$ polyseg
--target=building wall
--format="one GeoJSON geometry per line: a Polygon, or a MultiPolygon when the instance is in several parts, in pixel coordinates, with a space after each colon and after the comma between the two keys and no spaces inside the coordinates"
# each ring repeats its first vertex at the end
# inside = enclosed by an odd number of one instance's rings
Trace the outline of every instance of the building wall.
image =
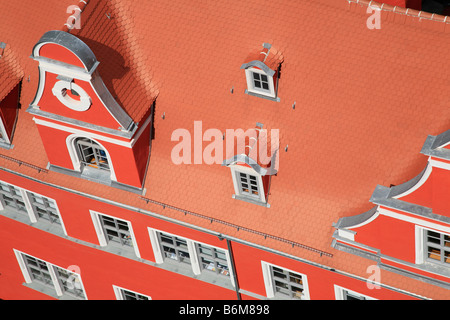
{"type": "MultiPolygon", "coordinates": [[[[120,207],[113,204],[96,200],[32,180],[0,169],[0,180],[54,199],[56,202],[68,236],[54,234],[4,216],[0,213],[0,256],[4,257],[0,264],[0,299],[53,299],[51,297],[38,292],[23,284],[24,279],[13,251],[15,249],[63,268],[75,265],[79,268],[81,277],[88,299],[115,299],[113,285],[128,289],[149,296],[153,299],[237,299],[235,289],[230,285],[226,286],[218,285],[211,281],[204,281],[156,264],[148,231],[149,227],[192,240],[227,250],[227,241],[215,235],[204,232],[120,207]],[[119,254],[100,247],[91,216],[91,210],[131,222],[141,258],[119,254]]],[[[231,241],[233,255],[239,287],[243,290],[242,299],[258,299],[266,296],[262,266],[262,261],[306,275],[310,299],[335,299],[335,284],[377,299],[408,299],[412,297],[389,289],[370,290],[364,280],[345,276],[327,269],[274,253],[248,244],[231,241]]]]}
{"type": "MultiPolygon", "coordinates": [[[[111,142],[102,140],[98,138],[94,139],[106,150],[109,155],[108,160],[114,171],[117,182],[128,185],[134,186],[140,188],[143,182],[149,152],[150,138],[150,126],[148,126],[141,135],[135,145],[132,148],[111,142]]],[[[49,126],[37,125],[44,146],[50,163],[57,166],[73,170],[74,168],[67,144],[67,139],[73,133],[60,130],[49,126]]],[[[119,143],[125,142],[119,138],[112,138],[119,143]]],[[[90,131],[86,129],[86,137],[89,137],[90,131]]],[[[78,136],[84,136],[81,132],[78,136]]],[[[110,138],[108,135],[106,138],[110,138]]]]}

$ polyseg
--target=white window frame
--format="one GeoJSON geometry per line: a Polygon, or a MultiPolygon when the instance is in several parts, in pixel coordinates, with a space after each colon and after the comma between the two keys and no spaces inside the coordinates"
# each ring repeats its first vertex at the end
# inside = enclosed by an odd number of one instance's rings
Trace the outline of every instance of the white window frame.
{"type": "Polygon", "coordinates": [[[307,276],[304,274],[297,271],[291,270],[287,268],[267,262],[261,261],[262,268],[263,274],[263,278],[266,292],[266,296],[270,299],[275,298],[275,289],[273,285],[273,281],[272,277],[271,268],[272,266],[290,272],[300,275],[302,277],[303,295],[302,300],[310,300],[310,296],[307,276]]]}
{"type": "Polygon", "coordinates": [[[105,234],[104,233],[100,218],[100,215],[108,217],[112,219],[120,220],[127,223],[128,224],[129,232],[132,238],[133,248],[133,249],[135,253],[138,258],[141,258],[139,250],[134,232],[132,226],[131,222],[122,218],[117,217],[102,213],[91,210],[89,210],[98,239],[100,246],[105,247],[109,246],[108,245],[108,241],[105,234]]]}
{"type": "Polygon", "coordinates": [[[161,250],[160,243],[158,239],[157,232],[159,232],[182,239],[186,241],[190,258],[193,273],[196,275],[202,274],[202,270],[197,252],[196,244],[200,244],[206,246],[223,251],[225,253],[229,275],[232,285],[235,286],[232,269],[230,256],[228,250],[209,244],[197,241],[192,240],[169,232],[148,227],[148,230],[151,243],[155,258],[155,262],[158,264],[164,264],[164,258],[163,253],[161,250]]]}
{"type": "Polygon", "coordinates": [[[430,264],[443,267],[450,267],[446,265],[437,261],[436,262],[432,259],[427,259],[426,236],[426,231],[431,231],[450,236],[450,232],[448,232],[448,228],[434,224],[432,227],[426,227],[415,225],[415,263],[418,264],[430,263],[430,264]]]}
{"type": "Polygon", "coordinates": [[[261,175],[251,168],[240,165],[235,164],[229,166],[231,171],[235,193],[235,195],[256,201],[260,202],[265,203],[267,202],[265,194],[264,186],[261,175]],[[258,185],[259,194],[259,198],[250,196],[245,194],[241,192],[238,181],[237,180],[237,176],[240,172],[251,175],[256,176],[258,185]]]}
{"type": "Polygon", "coordinates": [[[110,173],[110,179],[117,182],[117,178],[115,172],[113,164],[112,159],[107,149],[96,139],[92,136],[87,134],[85,135],[76,133],[69,135],[66,139],[66,144],[73,167],[74,170],[81,173],[81,169],[82,165],[78,154],[76,143],[75,143],[77,138],[86,138],[98,144],[103,150],[106,154],[108,160],[108,164],[110,173]]]}
{"type": "Polygon", "coordinates": [[[337,300],[344,300],[345,292],[346,291],[351,294],[355,296],[359,296],[364,298],[367,300],[378,300],[374,298],[346,288],[342,287],[338,285],[334,284],[335,298],[337,300]]]}
{"type": "Polygon", "coordinates": [[[256,94],[261,95],[267,96],[272,98],[276,98],[276,94],[274,84],[274,80],[273,76],[269,76],[262,70],[254,67],[250,67],[246,69],[245,70],[247,85],[247,89],[248,91],[256,94]],[[267,76],[268,80],[269,88],[269,92],[260,89],[255,87],[253,81],[253,73],[256,73],[261,74],[267,76]]]}
{"type": "Polygon", "coordinates": [[[3,124],[3,119],[4,118],[0,117],[0,131],[1,135],[0,142],[2,142],[9,145],[11,144],[10,138],[7,133],[6,130],[4,122],[3,124]]]}
{"type": "Polygon", "coordinates": [[[45,263],[49,272],[57,296],[60,297],[64,295],[63,290],[60,284],[54,268],[55,267],[62,269],[77,276],[77,283],[79,284],[84,296],[84,299],[88,300],[87,296],[86,291],[83,284],[82,279],[80,274],[59,266],[46,261],[42,259],[15,249],[13,249],[15,255],[24,278],[26,283],[29,284],[33,283],[33,281],[22,255],[26,255],[33,258],[41,261],[45,263]]]}
{"type": "Polygon", "coordinates": [[[92,103],[90,97],[83,88],[76,84],[72,81],[68,81],[60,80],[55,83],[52,89],[53,95],[64,105],[72,110],[81,112],[85,111],[89,109],[92,103]],[[76,100],[72,98],[67,94],[67,90],[72,90],[72,89],[76,91],[80,96],[80,100],[76,100]]]}
{"type": "Polygon", "coordinates": [[[123,290],[131,292],[135,294],[143,296],[147,298],[149,299],[147,300],[151,300],[153,299],[149,296],[132,290],[121,287],[114,285],[113,284],[113,289],[117,300],[125,300],[125,298],[123,295],[123,290]]]}
{"type": "MultiPolygon", "coordinates": [[[[14,187],[18,189],[25,205],[26,210],[31,223],[37,223],[38,221],[45,221],[45,219],[40,219],[37,213],[33,209],[28,193],[32,194],[49,199],[53,202],[55,206],[55,210],[61,224],[62,229],[65,235],[68,236],[62,217],[59,210],[57,202],[53,199],[47,196],[43,195],[39,193],[28,190],[7,182],[0,180],[3,183],[14,187]]],[[[0,201],[0,210],[5,209],[0,201]]]]}

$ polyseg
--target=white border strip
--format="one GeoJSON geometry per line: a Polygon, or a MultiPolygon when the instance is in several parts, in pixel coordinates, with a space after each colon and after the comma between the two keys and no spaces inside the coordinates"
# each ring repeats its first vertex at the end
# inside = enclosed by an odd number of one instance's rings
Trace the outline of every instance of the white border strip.
{"type": "Polygon", "coordinates": [[[380,214],[394,218],[400,220],[415,224],[416,225],[422,226],[434,229],[446,233],[450,233],[450,227],[435,223],[423,220],[419,218],[412,217],[402,214],[390,211],[390,210],[382,208],[379,208],[378,211],[380,214]]]}
{"type": "Polygon", "coordinates": [[[132,148],[133,144],[133,140],[130,142],[128,142],[107,137],[94,133],[81,130],[55,123],[33,117],[36,124],[52,128],[70,133],[74,134],[78,134],[91,139],[92,140],[99,140],[111,143],[129,148],[132,148]]]}

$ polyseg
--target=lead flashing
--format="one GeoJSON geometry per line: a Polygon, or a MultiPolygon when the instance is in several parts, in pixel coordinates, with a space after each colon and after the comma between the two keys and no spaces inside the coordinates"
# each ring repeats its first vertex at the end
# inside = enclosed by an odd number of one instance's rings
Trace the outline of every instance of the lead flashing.
{"type": "Polygon", "coordinates": [[[358,215],[340,218],[336,224],[335,223],[335,228],[339,229],[348,228],[354,227],[363,223],[371,218],[376,214],[378,207],[379,206],[375,206],[369,210],[368,211],[358,215]]]}
{"type": "Polygon", "coordinates": [[[229,159],[227,159],[223,161],[222,166],[228,166],[239,162],[247,164],[254,170],[259,174],[264,177],[268,172],[268,171],[260,166],[256,161],[244,154],[238,154],[229,159]]]}
{"type": "Polygon", "coordinates": [[[271,69],[265,64],[262,62],[258,60],[254,60],[249,62],[248,62],[241,65],[240,69],[246,69],[250,67],[256,67],[262,70],[269,76],[273,77],[273,76],[275,73],[275,71],[271,69]]]}
{"type": "Polygon", "coordinates": [[[431,208],[410,203],[397,199],[391,198],[390,196],[391,188],[386,187],[378,185],[375,190],[371,197],[370,202],[378,205],[405,212],[414,214],[423,218],[426,218],[440,222],[449,223],[450,225],[450,217],[443,216],[435,213],[434,214],[431,208]]]}
{"type": "Polygon", "coordinates": [[[426,155],[446,160],[450,160],[450,150],[442,147],[450,142],[450,130],[446,131],[436,136],[428,136],[420,152],[425,155],[426,155]]]}
{"type": "Polygon", "coordinates": [[[390,189],[390,191],[388,197],[394,198],[399,195],[400,195],[409,190],[417,184],[421,179],[427,170],[427,165],[422,171],[422,172],[412,179],[403,183],[399,185],[393,186],[390,189]]]}
{"type": "Polygon", "coordinates": [[[96,67],[97,60],[94,54],[90,48],[81,40],[77,37],[69,33],[59,30],[53,30],[45,33],[35,45],[32,51],[32,56],[34,60],[39,56],[37,50],[42,45],[45,43],[54,43],[62,46],[66,48],[76,54],[81,61],[85,67],[85,70],[90,73],[94,67],[96,67]]]}

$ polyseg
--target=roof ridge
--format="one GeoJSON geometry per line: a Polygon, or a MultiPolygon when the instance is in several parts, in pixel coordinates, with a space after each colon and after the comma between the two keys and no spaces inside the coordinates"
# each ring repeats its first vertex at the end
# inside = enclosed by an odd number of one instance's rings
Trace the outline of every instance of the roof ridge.
{"type": "Polygon", "coordinates": [[[386,11],[417,18],[446,23],[450,23],[450,19],[446,16],[415,9],[400,7],[402,6],[395,6],[371,0],[347,0],[348,3],[353,3],[365,5],[368,7],[374,8],[382,11],[386,11]]]}

